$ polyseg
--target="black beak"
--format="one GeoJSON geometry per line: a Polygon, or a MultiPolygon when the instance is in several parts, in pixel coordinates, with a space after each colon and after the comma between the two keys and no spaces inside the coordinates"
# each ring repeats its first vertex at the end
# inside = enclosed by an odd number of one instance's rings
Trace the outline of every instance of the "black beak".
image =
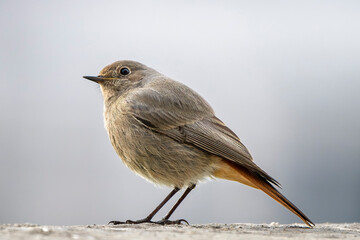
{"type": "Polygon", "coordinates": [[[106,78],[95,76],[83,76],[83,78],[93,81],[97,83],[103,82],[106,78]]]}

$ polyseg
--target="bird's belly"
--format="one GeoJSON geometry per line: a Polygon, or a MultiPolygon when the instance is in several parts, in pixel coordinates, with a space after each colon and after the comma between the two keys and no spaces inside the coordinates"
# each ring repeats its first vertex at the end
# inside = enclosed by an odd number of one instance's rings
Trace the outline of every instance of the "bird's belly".
{"type": "Polygon", "coordinates": [[[143,126],[135,120],[127,120],[122,119],[121,124],[118,120],[115,127],[107,126],[110,139],[114,148],[120,157],[127,166],[141,176],[156,184],[177,187],[181,188],[196,183],[201,180],[212,175],[214,170],[212,162],[215,156],[201,150],[193,146],[178,142],[164,135],[155,132],[143,126]]]}

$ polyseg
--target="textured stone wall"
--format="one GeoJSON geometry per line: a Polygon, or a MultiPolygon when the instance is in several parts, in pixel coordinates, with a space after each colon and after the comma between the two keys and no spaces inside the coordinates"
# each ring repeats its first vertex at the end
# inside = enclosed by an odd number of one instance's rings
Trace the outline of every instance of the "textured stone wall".
{"type": "Polygon", "coordinates": [[[10,224],[0,225],[0,240],[17,240],[22,239],[31,240],[50,239],[54,240],[67,239],[111,240],[116,239],[132,239],[143,240],[155,239],[160,240],[165,239],[178,240],[176,239],[207,240],[214,239],[218,240],[247,239],[253,240],[272,239],[360,239],[360,223],[342,224],[329,224],[331,223],[317,224],[313,229],[307,228],[301,224],[282,225],[275,223],[269,224],[217,224],[195,225],[162,226],[152,224],[130,225],[117,225],[119,226],[103,225],[69,226],[45,226],[30,224],[10,224]]]}

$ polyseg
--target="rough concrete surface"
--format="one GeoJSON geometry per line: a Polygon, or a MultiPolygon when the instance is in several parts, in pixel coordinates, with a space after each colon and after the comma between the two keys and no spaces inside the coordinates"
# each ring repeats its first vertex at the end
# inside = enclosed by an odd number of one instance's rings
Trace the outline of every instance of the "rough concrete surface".
{"type": "Polygon", "coordinates": [[[69,239],[77,239],[96,240],[105,239],[109,240],[122,239],[136,239],[140,240],[145,239],[172,239],[193,239],[191,240],[210,239],[228,240],[235,239],[255,239],[259,240],[266,239],[360,239],[360,223],[339,224],[325,223],[316,225],[313,229],[307,228],[301,224],[281,225],[277,223],[269,224],[215,224],[193,225],[178,225],[164,226],[152,224],[128,225],[129,224],[115,226],[111,225],[59,226],[46,226],[31,224],[10,224],[0,225],[0,240],[6,240],[10,239],[13,240],[24,239],[29,240],[52,239],[56,240],[69,239]]]}

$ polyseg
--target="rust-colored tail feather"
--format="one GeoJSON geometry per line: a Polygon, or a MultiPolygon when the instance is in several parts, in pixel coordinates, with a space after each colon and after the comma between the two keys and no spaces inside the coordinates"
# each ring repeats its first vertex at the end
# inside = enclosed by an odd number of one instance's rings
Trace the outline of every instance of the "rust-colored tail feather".
{"type": "Polygon", "coordinates": [[[282,205],[288,209],[296,215],[303,220],[304,223],[311,227],[315,226],[315,224],[300,210],[284,196],[272,186],[266,178],[255,172],[253,172],[239,165],[228,160],[223,160],[226,165],[226,172],[220,169],[215,172],[214,176],[217,177],[226,179],[240,182],[253,187],[260,189],[272,198],[282,205]],[[239,176],[234,178],[234,174],[228,174],[230,169],[235,170],[239,176]]]}

